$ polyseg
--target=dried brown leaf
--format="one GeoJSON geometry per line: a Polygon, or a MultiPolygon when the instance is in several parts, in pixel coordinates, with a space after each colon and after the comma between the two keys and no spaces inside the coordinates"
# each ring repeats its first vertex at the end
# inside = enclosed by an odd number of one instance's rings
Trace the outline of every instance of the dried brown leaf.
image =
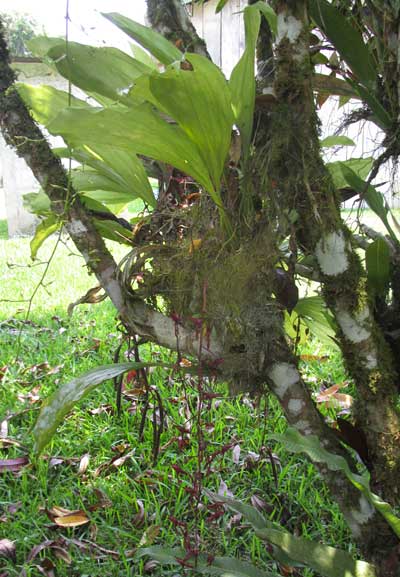
{"type": "Polygon", "coordinates": [[[21,469],[29,464],[29,458],[26,456],[22,457],[11,459],[0,460],[0,473],[7,472],[17,472],[21,470],[21,469]]]}
{"type": "Polygon", "coordinates": [[[10,540],[5,538],[0,540],[0,558],[4,558],[9,560],[13,563],[15,564],[16,562],[16,549],[15,544],[14,542],[10,540]]]}

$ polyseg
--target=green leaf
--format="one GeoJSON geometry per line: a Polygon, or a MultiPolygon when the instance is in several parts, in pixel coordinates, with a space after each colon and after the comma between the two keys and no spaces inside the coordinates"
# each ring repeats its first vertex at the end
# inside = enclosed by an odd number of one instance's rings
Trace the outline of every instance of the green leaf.
{"type": "Polygon", "coordinates": [[[52,213],[51,208],[51,203],[49,198],[44,191],[40,188],[39,192],[35,192],[29,193],[23,195],[23,206],[27,211],[40,216],[48,216],[52,213]]]}
{"type": "Polygon", "coordinates": [[[145,50],[138,45],[134,43],[130,43],[130,47],[133,57],[137,60],[141,62],[153,70],[157,71],[158,67],[156,59],[153,57],[145,50]]]}
{"type": "Polygon", "coordinates": [[[283,435],[276,434],[272,434],[271,438],[283,443],[287,450],[294,453],[306,453],[312,461],[326,464],[331,471],[342,471],[353,485],[356,487],[381,514],[392,528],[396,535],[400,537],[400,519],[394,514],[393,510],[389,504],[381,500],[380,497],[371,492],[369,484],[369,478],[368,474],[360,475],[353,473],[350,469],[346,460],[341,456],[330,453],[322,447],[320,441],[316,436],[312,435],[306,437],[300,434],[296,429],[289,427],[283,435]]]}
{"type": "Polygon", "coordinates": [[[314,21],[325,34],[345,61],[352,71],[365,86],[374,87],[377,77],[374,61],[368,48],[359,32],[339,11],[334,5],[325,0],[310,0],[309,5],[310,14],[314,21]]]}
{"type": "Polygon", "coordinates": [[[87,92],[100,94],[114,101],[119,101],[130,104],[130,99],[126,99],[126,95],[136,79],[142,75],[151,73],[152,69],[118,49],[111,47],[99,47],[89,46],[74,42],[68,42],[58,39],[58,43],[53,42],[47,53],[47,57],[51,60],[60,74],[71,81],[74,85],[87,92]]]}
{"type": "Polygon", "coordinates": [[[227,4],[228,0],[219,0],[219,1],[216,7],[215,12],[217,13],[221,12],[225,5],[227,4]]]}
{"type": "Polygon", "coordinates": [[[311,334],[318,338],[322,342],[332,347],[335,346],[334,339],[336,335],[334,328],[334,322],[331,314],[326,307],[324,300],[318,296],[314,296],[312,297],[308,297],[300,298],[297,303],[294,311],[310,330],[311,334]]]}
{"type": "Polygon", "coordinates": [[[50,441],[59,425],[73,408],[75,404],[87,395],[97,386],[105,381],[118,376],[128,371],[154,366],[166,366],[162,363],[128,362],[117,364],[107,365],[96,368],[74,379],[57,389],[53,395],[44,402],[33,430],[33,434],[35,439],[35,451],[39,454],[50,441]]]}
{"type": "Polygon", "coordinates": [[[44,85],[35,86],[19,83],[16,86],[21,97],[32,113],[36,121],[46,127],[61,111],[69,106],[84,108],[92,108],[88,103],[73,96],[69,97],[68,93],[50,86],[44,85]]]}
{"type": "MultiPolygon", "coordinates": [[[[219,496],[206,491],[206,493],[213,501],[222,502],[230,509],[235,512],[240,512],[243,516],[254,528],[257,536],[261,539],[267,541],[275,546],[274,556],[278,558],[283,555],[296,564],[307,565],[322,575],[329,577],[376,577],[374,566],[363,561],[354,560],[352,556],[346,552],[336,548],[321,544],[315,541],[293,535],[280,525],[263,518],[263,526],[261,526],[260,518],[254,514],[255,508],[249,505],[245,505],[239,500],[219,496]]],[[[272,434],[272,438],[279,438],[284,436],[272,434]]]]}
{"type": "Polygon", "coordinates": [[[61,220],[55,215],[51,215],[45,219],[36,227],[35,234],[30,243],[31,255],[31,259],[35,260],[39,249],[47,238],[52,234],[58,230],[59,230],[62,225],[61,220]]]}
{"type": "Polygon", "coordinates": [[[135,554],[136,556],[140,558],[147,555],[153,559],[161,564],[175,565],[179,565],[177,559],[181,559],[185,558],[186,554],[185,550],[181,548],[170,548],[159,545],[154,545],[154,546],[143,548],[139,548],[135,554]]]}
{"type": "Polygon", "coordinates": [[[198,569],[199,573],[210,575],[220,575],[223,577],[278,577],[277,572],[264,571],[251,564],[232,557],[215,557],[210,563],[203,566],[202,563],[198,569]]]}
{"type": "Polygon", "coordinates": [[[132,232],[114,220],[110,220],[94,218],[95,227],[102,237],[109,239],[120,244],[125,244],[132,247],[134,236],[132,232]]]}
{"type": "Polygon", "coordinates": [[[355,146],[355,145],[354,141],[346,136],[342,135],[330,135],[332,136],[327,136],[327,137],[320,141],[320,147],[325,148],[337,146],[355,146]]]}
{"type": "Polygon", "coordinates": [[[344,177],[347,183],[360,194],[361,198],[365,200],[370,208],[374,211],[384,224],[392,240],[397,244],[399,241],[388,220],[388,215],[390,212],[383,195],[374,187],[366,182],[361,178],[345,163],[339,163],[344,177]]]}
{"type": "Polygon", "coordinates": [[[214,190],[207,167],[199,154],[197,146],[191,141],[180,127],[169,124],[154,111],[151,105],[145,103],[126,109],[93,109],[89,110],[67,109],[61,112],[48,128],[51,133],[63,136],[71,146],[82,149],[85,145],[94,150],[98,147],[107,147],[112,142],[113,151],[141,154],[172,165],[191,176],[208,190],[214,190]]]}
{"type": "Polygon", "coordinates": [[[244,10],[245,36],[246,40],[245,51],[233,70],[229,81],[229,85],[231,93],[232,107],[236,123],[239,129],[241,135],[243,155],[245,159],[248,157],[251,141],[253,125],[255,101],[256,87],[254,70],[255,66],[255,50],[261,21],[260,12],[255,6],[247,6],[244,10]]]}
{"type": "Polygon", "coordinates": [[[386,130],[391,127],[393,123],[391,117],[381,103],[372,90],[366,88],[350,79],[346,80],[354,89],[358,94],[363,101],[367,104],[373,113],[372,121],[383,130],[386,130]]]}
{"type": "Polygon", "coordinates": [[[267,21],[272,32],[275,36],[277,33],[277,17],[276,13],[272,7],[268,4],[261,0],[252,5],[260,10],[262,14],[267,21]]]}
{"type": "Polygon", "coordinates": [[[141,199],[152,207],[155,207],[156,201],[153,190],[143,165],[136,155],[117,148],[109,144],[102,145],[94,142],[90,147],[86,147],[79,149],[73,151],[74,158],[83,164],[86,164],[96,170],[101,175],[115,183],[116,190],[126,194],[131,199],[126,202],[132,201],[137,198],[141,199]]]}
{"type": "Polygon", "coordinates": [[[225,78],[219,68],[205,57],[195,54],[186,54],[186,61],[190,63],[190,67],[171,66],[162,74],[153,74],[149,79],[149,88],[154,98],[153,103],[160,109],[172,117],[186,134],[197,148],[200,156],[207,167],[213,187],[209,191],[217,204],[221,204],[219,193],[221,176],[230,146],[232,128],[234,120],[231,108],[231,100],[228,85],[225,78]]]}
{"type": "MultiPolygon", "coordinates": [[[[199,555],[196,560],[196,572],[201,574],[210,575],[220,575],[224,577],[277,577],[277,573],[263,571],[251,564],[241,561],[237,558],[225,557],[215,557],[210,561],[206,555],[199,555]]],[[[147,555],[158,562],[163,565],[179,565],[178,559],[184,559],[187,553],[181,548],[170,548],[158,545],[150,547],[138,549],[136,556],[140,558],[147,555]]],[[[192,562],[194,566],[195,559],[193,558],[192,562]]]]}
{"type": "Polygon", "coordinates": [[[390,275],[390,250],[386,241],[382,238],[378,238],[367,247],[366,254],[366,267],[368,275],[368,283],[375,290],[377,294],[384,294],[388,286],[390,275]]]}
{"type": "Polygon", "coordinates": [[[147,50],[159,61],[164,65],[168,65],[176,61],[182,60],[183,55],[178,48],[168,41],[160,34],[153,30],[117,13],[103,13],[102,15],[114,24],[134,40],[147,50]]]}
{"type": "Polygon", "coordinates": [[[370,172],[374,161],[372,157],[368,157],[364,158],[355,158],[345,161],[336,161],[331,163],[327,163],[326,166],[330,172],[335,186],[338,189],[348,186],[348,183],[343,174],[342,166],[344,165],[348,167],[360,177],[360,178],[365,180],[370,172]]]}

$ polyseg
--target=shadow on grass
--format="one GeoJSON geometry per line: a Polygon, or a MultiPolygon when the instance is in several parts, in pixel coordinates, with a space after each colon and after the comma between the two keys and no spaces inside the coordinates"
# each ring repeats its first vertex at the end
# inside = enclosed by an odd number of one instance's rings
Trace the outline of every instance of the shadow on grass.
{"type": "Polygon", "coordinates": [[[8,228],[7,221],[5,218],[4,220],[0,220],[0,240],[7,240],[8,238],[8,228]]]}

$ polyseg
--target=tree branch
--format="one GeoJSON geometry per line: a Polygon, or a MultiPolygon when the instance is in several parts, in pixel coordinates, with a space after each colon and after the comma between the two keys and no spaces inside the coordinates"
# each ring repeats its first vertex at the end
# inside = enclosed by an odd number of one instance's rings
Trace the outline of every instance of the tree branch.
{"type": "Polygon", "coordinates": [[[199,54],[211,59],[206,47],[205,43],[198,35],[193,25],[185,8],[180,0],[147,0],[147,15],[152,28],[156,30],[166,38],[177,46],[180,50],[192,52],[199,54]]]}

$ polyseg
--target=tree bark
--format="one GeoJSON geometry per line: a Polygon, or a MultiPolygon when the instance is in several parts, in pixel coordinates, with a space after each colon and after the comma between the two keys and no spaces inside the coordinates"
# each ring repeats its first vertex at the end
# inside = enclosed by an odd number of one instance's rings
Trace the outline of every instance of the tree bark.
{"type": "MultiPolygon", "coordinates": [[[[361,265],[352,243],[351,236],[341,220],[340,203],[329,174],[320,157],[316,115],[312,87],[312,71],[309,54],[307,2],[300,0],[277,0],[278,29],[275,53],[275,70],[274,91],[277,101],[270,118],[270,147],[267,171],[271,180],[278,184],[280,200],[286,209],[296,211],[298,215],[295,225],[298,244],[306,254],[312,254],[318,262],[325,300],[335,316],[341,347],[349,372],[356,384],[358,393],[355,409],[356,423],[365,434],[371,465],[371,482],[374,491],[393,503],[397,502],[400,490],[400,472],[399,415],[396,405],[398,394],[397,385],[398,379],[391,352],[372,314],[371,303],[361,265]]],[[[370,530],[386,536],[377,547],[371,538],[367,544],[358,541],[369,559],[381,559],[399,543],[390,530],[375,514],[376,527],[370,530]]]]}

